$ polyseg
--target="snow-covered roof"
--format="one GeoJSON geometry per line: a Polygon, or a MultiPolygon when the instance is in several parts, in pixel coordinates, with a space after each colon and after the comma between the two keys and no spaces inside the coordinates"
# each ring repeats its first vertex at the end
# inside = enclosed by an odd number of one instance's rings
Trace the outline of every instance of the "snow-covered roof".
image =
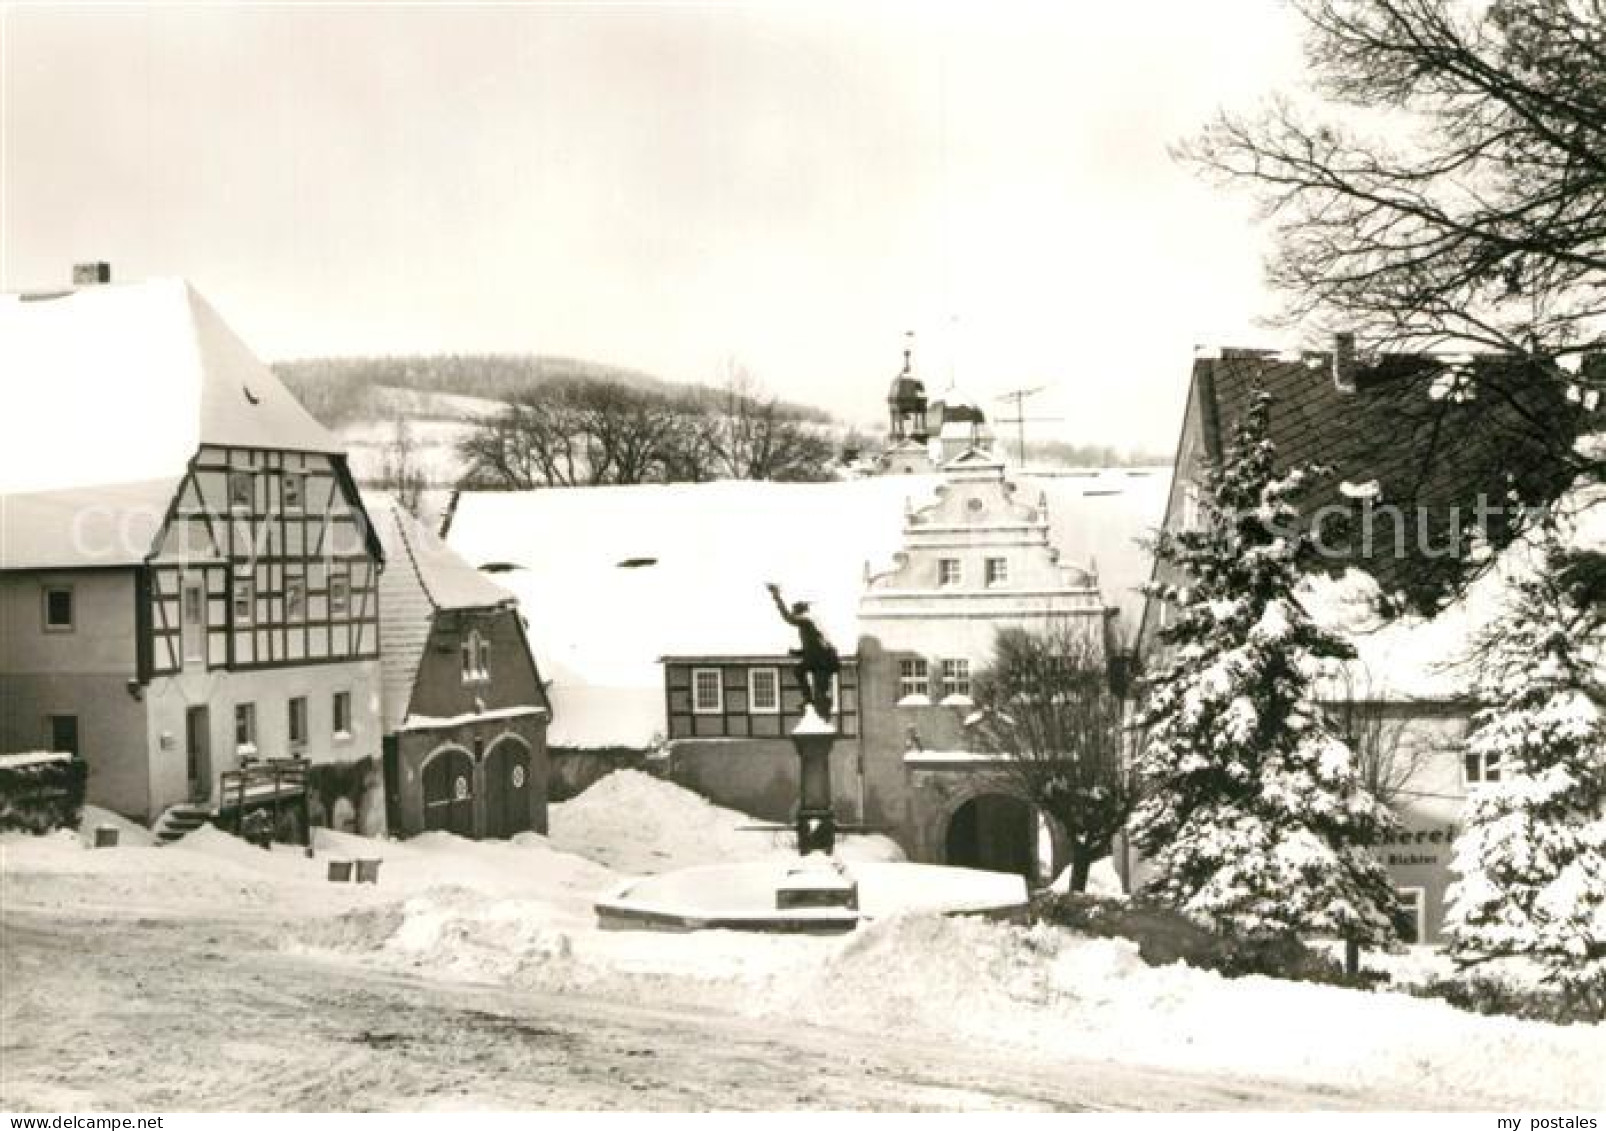
{"type": "Polygon", "coordinates": [[[417,585],[434,610],[462,610],[492,608],[514,602],[514,595],[464,559],[427,528],[393,497],[380,492],[368,491],[363,494],[365,504],[374,522],[389,566],[387,573],[417,585]]]}
{"type": "Polygon", "coordinates": [[[434,623],[434,614],[440,610],[490,609],[514,603],[514,596],[456,554],[387,494],[369,491],[364,494],[365,505],[373,521],[387,564],[380,577],[381,702],[386,733],[401,729],[409,709],[417,672],[434,623]]]}
{"type": "MultiPolygon", "coordinates": [[[[1378,613],[1382,589],[1371,575],[1353,567],[1339,577],[1313,576],[1302,583],[1301,601],[1318,622],[1343,634],[1355,647],[1358,655],[1338,675],[1321,683],[1319,693],[1334,698],[1356,697],[1390,701],[1441,701],[1470,699],[1475,691],[1476,668],[1474,650],[1477,642],[1500,623],[1516,581],[1533,574],[1539,560],[1533,532],[1504,549],[1458,600],[1430,618],[1412,615],[1386,621],[1378,613]]],[[[1577,549],[1606,552],[1606,488],[1580,485],[1557,501],[1552,510],[1566,543],[1577,549]]]]}
{"type": "MultiPolygon", "coordinates": [[[[663,724],[661,656],[776,656],[796,641],[776,613],[764,584],[776,581],[787,601],[807,600],[827,636],[846,652],[855,649],[866,568],[884,570],[902,545],[905,510],[930,501],[944,476],[924,473],[808,485],[731,481],[710,483],[463,493],[446,541],[473,564],[508,563],[518,567],[495,576],[519,596],[540,668],[553,683],[554,721],[549,739],[558,746],[643,745],[663,724]]],[[[1051,538],[1066,565],[1098,564],[1104,596],[1134,628],[1150,563],[1137,539],[1151,532],[1161,519],[1169,476],[1163,472],[1114,470],[1080,475],[1022,477],[1017,490],[1026,502],[1047,495],[1051,538]]]]}
{"type": "Polygon", "coordinates": [[[0,494],[0,569],[36,569],[138,565],[151,551],[177,487],[177,477],[128,483],[6,495],[0,494]]]}
{"type": "Polygon", "coordinates": [[[27,391],[11,397],[0,419],[0,492],[27,492],[178,477],[201,443],[335,453],[343,449],[221,319],[215,310],[183,279],[157,279],[144,282],[90,287],[57,296],[0,295],[0,369],[11,389],[27,391]]]}
{"type": "Polygon", "coordinates": [[[945,419],[939,430],[939,437],[944,440],[968,440],[977,433],[980,423],[976,421],[964,420],[945,419]]]}

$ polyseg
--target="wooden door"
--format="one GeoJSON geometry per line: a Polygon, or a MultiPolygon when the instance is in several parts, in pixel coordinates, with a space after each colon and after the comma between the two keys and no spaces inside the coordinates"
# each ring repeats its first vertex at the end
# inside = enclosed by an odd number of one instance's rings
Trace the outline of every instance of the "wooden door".
{"type": "Polygon", "coordinates": [[[530,759],[528,751],[519,743],[504,740],[492,748],[485,763],[486,836],[497,838],[506,838],[530,829],[531,798],[530,759]]]}
{"type": "Polygon", "coordinates": [[[209,708],[204,705],[189,707],[186,712],[186,760],[189,795],[192,800],[205,801],[211,797],[211,770],[209,724],[209,708]]]}
{"type": "Polygon", "coordinates": [[[446,750],[434,755],[423,769],[424,830],[443,830],[471,839],[474,835],[473,804],[473,761],[465,751],[446,750]]]}

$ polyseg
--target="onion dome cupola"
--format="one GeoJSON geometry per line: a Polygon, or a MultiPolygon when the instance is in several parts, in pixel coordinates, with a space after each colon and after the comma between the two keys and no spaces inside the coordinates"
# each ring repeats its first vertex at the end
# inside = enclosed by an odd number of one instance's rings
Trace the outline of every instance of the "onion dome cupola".
{"type": "Polygon", "coordinates": [[[906,335],[903,368],[891,383],[887,399],[888,404],[891,442],[896,442],[908,439],[923,442],[927,435],[926,417],[927,403],[924,385],[915,375],[912,367],[913,333],[906,335]]]}

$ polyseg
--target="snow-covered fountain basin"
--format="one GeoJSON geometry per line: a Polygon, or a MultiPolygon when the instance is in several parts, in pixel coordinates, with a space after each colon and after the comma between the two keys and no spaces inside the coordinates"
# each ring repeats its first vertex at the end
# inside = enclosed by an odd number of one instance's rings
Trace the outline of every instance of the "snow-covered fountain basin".
{"type": "Polygon", "coordinates": [[[629,880],[596,902],[595,909],[602,928],[655,930],[676,932],[709,929],[817,933],[849,931],[864,920],[918,912],[1015,918],[1024,914],[1029,894],[1020,875],[928,864],[852,862],[846,872],[857,885],[857,907],[827,906],[777,907],[777,893],[801,865],[797,859],[698,866],[629,880]]]}

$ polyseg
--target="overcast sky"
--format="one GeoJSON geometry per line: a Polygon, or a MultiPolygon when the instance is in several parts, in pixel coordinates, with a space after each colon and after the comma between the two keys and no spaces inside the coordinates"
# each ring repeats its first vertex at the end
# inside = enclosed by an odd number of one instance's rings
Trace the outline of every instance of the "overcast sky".
{"type": "Polygon", "coordinates": [[[119,279],[186,275],[266,360],[345,353],[530,351],[612,362],[678,380],[710,380],[732,355],[778,393],[876,422],[908,329],[916,330],[918,366],[933,392],[953,380],[1001,416],[1009,410],[989,399],[1018,386],[1051,386],[1029,409],[1062,418],[1037,434],[1170,451],[1195,343],[1270,343],[1253,321],[1271,307],[1258,279],[1263,245],[1246,200],[1206,187],[1165,152],[1221,104],[1244,105],[1299,80],[1298,25],[1276,0],[1148,3],[737,5],[536,5],[495,7],[11,8],[3,15],[3,289],[62,285],[74,260],[109,259],[119,279]]]}

